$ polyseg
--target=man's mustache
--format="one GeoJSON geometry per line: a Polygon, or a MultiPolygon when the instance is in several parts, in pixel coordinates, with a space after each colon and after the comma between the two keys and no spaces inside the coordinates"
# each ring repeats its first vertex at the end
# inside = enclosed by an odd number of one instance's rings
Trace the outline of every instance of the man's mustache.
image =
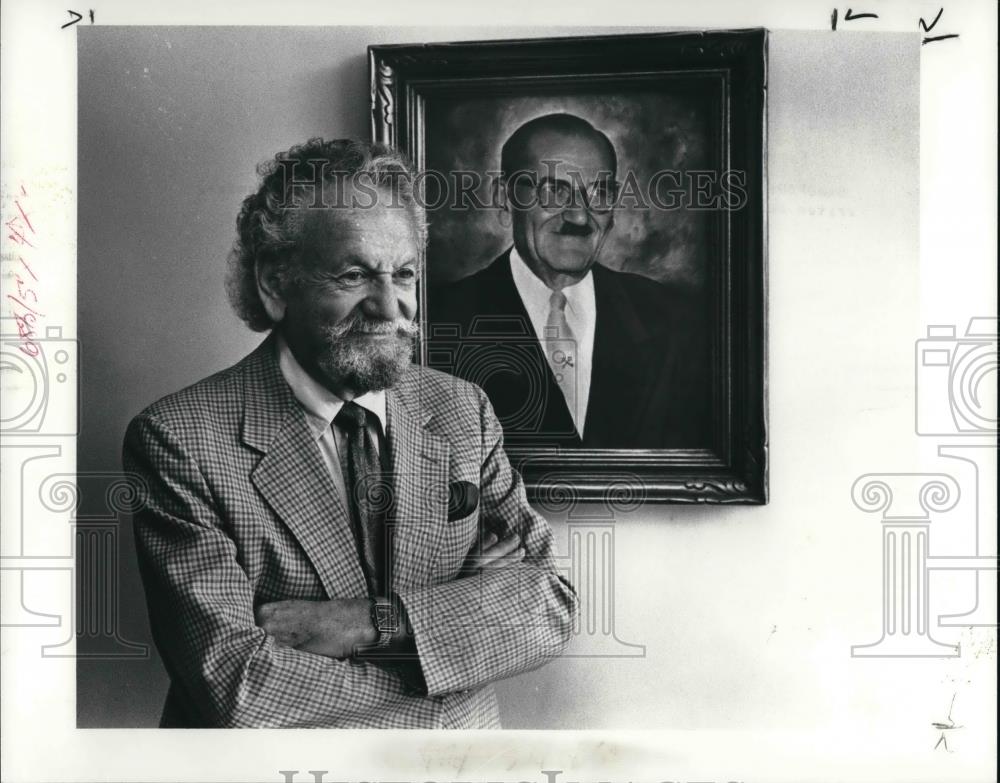
{"type": "Polygon", "coordinates": [[[578,224],[564,221],[557,232],[562,235],[586,237],[593,233],[594,229],[588,224],[578,224]]]}
{"type": "Polygon", "coordinates": [[[340,340],[353,337],[362,337],[368,335],[395,335],[401,338],[415,339],[419,334],[419,328],[415,322],[403,317],[391,320],[369,318],[363,315],[355,315],[325,329],[328,338],[332,340],[340,340]]]}

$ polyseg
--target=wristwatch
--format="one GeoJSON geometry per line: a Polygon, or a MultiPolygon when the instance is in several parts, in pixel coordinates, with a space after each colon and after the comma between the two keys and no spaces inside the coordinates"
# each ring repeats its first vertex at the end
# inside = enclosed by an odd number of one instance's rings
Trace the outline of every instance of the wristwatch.
{"type": "Polygon", "coordinates": [[[394,604],[388,601],[382,601],[372,598],[371,603],[370,615],[374,627],[379,636],[375,646],[380,649],[388,647],[397,631],[399,623],[397,610],[394,604]]]}

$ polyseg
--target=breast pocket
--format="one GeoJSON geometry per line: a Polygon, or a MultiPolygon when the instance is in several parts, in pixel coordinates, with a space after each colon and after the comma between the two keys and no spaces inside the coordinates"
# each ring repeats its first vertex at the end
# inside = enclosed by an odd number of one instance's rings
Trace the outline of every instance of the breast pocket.
{"type": "Polygon", "coordinates": [[[465,471],[456,471],[450,476],[447,518],[440,523],[442,529],[440,535],[441,547],[439,552],[441,568],[451,579],[457,574],[479,537],[480,519],[479,485],[470,479],[474,477],[464,475],[465,471]]]}

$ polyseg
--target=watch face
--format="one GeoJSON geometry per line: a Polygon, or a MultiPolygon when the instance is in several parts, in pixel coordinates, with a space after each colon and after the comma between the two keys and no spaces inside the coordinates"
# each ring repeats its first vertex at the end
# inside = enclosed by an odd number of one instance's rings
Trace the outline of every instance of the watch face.
{"type": "Polygon", "coordinates": [[[379,630],[395,631],[397,622],[396,614],[392,606],[387,604],[376,604],[374,608],[375,614],[375,621],[379,630]]]}

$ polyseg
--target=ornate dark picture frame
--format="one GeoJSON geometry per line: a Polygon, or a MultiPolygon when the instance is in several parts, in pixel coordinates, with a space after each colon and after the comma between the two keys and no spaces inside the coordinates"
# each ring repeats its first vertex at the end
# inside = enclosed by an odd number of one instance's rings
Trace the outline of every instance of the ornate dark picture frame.
{"type": "MultiPolygon", "coordinates": [[[[693,326],[683,339],[703,338],[707,382],[704,391],[710,422],[704,443],[664,448],[564,448],[506,432],[506,451],[523,474],[531,499],[557,505],[566,500],[608,500],[622,508],[645,502],[763,504],[768,498],[766,380],[766,200],[765,129],[767,34],[763,29],[369,47],[373,139],[405,150],[421,173],[472,163],[484,174],[499,175],[499,144],[522,122],[553,111],[583,116],[618,146],[619,181],[625,163],[649,177],[653,163],[678,170],[672,178],[658,180],[679,189],[680,206],[672,214],[641,213],[642,197],[626,202],[627,185],[619,192],[612,257],[619,269],[688,288],[701,304],[705,327],[693,326]],[[735,176],[735,187],[720,196],[720,178],[735,176]]],[[[421,280],[421,363],[453,372],[456,352],[439,351],[432,292],[437,282],[449,283],[483,268],[499,247],[498,209],[470,213],[468,202],[427,196],[430,240],[421,280]]],[[[426,176],[422,184],[440,189],[441,182],[426,176]]],[[[476,192],[485,197],[491,190],[486,182],[476,192]]],[[[452,334],[459,346],[468,335],[452,334]]]]}

